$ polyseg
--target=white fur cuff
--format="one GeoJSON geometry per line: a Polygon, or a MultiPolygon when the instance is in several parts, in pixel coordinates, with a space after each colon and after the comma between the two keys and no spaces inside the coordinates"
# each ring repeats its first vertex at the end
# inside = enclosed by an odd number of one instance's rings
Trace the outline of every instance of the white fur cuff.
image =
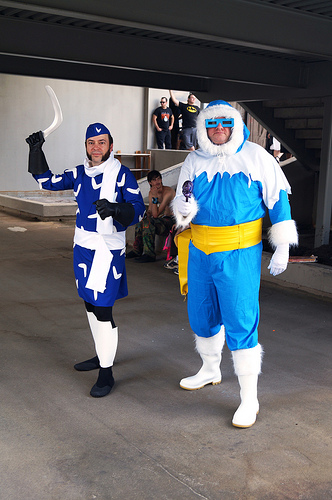
{"type": "Polygon", "coordinates": [[[181,198],[179,197],[174,198],[171,204],[171,208],[176,219],[176,223],[178,228],[183,229],[188,226],[197,213],[199,208],[197,203],[193,195],[188,203],[190,210],[189,214],[186,216],[182,215],[179,210],[179,206],[182,202],[181,198]]]}
{"type": "Polygon", "coordinates": [[[268,238],[269,242],[274,250],[278,245],[283,244],[288,244],[296,246],[298,245],[298,234],[295,221],[293,220],[287,220],[275,224],[270,227],[268,231],[268,238]]]}
{"type": "Polygon", "coordinates": [[[200,337],[195,334],[195,339],[196,349],[199,354],[208,356],[210,355],[219,354],[222,350],[224,345],[225,339],[225,329],[223,324],[220,330],[215,336],[209,337],[200,337]]]}
{"type": "Polygon", "coordinates": [[[234,367],[235,374],[238,376],[255,375],[259,375],[261,372],[261,365],[263,354],[263,347],[258,343],[255,347],[247,349],[243,349],[232,351],[232,355],[234,367]]]}

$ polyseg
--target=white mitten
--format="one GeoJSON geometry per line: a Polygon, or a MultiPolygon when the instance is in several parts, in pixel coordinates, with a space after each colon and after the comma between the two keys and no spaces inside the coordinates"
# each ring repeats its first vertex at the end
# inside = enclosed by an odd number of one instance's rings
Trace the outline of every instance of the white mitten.
{"type": "Polygon", "coordinates": [[[185,217],[187,217],[192,211],[193,207],[192,202],[192,198],[189,198],[188,201],[186,199],[184,195],[181,195],[177,200],[177,210],[185,217]]]}
{"type": "Polygon", "coordinates": [[[171,206],[174,215],[176,219],[177,227],[184,229],[188,225],[198,212],[198,205],[194,197],[192,195],[187,202],[184,195],[180,195],[173,199],[171,206]]]}
{"type": "Polygon", "coordinates": [[[273,254],[269,264],[268,269],[270,269],[270,273],[274,276],[278,275],[285,271],[287,267],[289,256],[289,244],[287,243],[285,244],[281,244],[277,245],[275,252],[273,254]]]}

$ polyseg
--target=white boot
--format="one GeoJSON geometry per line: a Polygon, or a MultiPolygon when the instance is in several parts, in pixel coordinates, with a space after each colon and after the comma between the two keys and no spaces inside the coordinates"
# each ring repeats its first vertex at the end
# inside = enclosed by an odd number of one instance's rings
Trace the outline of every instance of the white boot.
{"type": "Polygon", "coordinates": [[[196,375],[184,378],[180,381],[180,387],[187,390],[194,390],[199,389],[208,384],[216,385],[221,382],[221,372],[220,367],[222,351],[225,339],[225,334],[224,325],[218,333],[212,337],[206,338],[195,335],[196,349],[203,361],[203,365],[196,375]]]}
{"type": "Polygon", "coordinates": [[[88,319],[95,344],[96,353],[99,359],[100,367],[107,368],[113,365],[114,359],[116,354],[118,342],[118,327],[113,328],[110,321],[98,321],[95,315],[91,312],[87,312],[88,319]]]}
{"type": "Polygon", "coordinates": [[[257,415],[259,411],[259,403],[257,397],[257,390],[258,376],[261,370],[261,362],[263,351],[261,345],[257,344],[254,348],[232,351],[232,355],[234,364],[234,369],[239,381],[240,389],[241,404],[233,416],[232,424],[237,427],[245,428],[250,427],[255,423],[257,415]]]}

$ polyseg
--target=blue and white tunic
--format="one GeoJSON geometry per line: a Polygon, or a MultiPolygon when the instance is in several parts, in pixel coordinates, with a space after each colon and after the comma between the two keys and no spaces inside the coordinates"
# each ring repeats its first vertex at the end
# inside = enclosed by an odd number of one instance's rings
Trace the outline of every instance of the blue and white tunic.
{"type": "MultiPolygon", "coordinates": [[[[243,122],[239,112],[223,101],[217,101],[200,113],[197,124],[200,149],[189,154],[182,167],[179,178],[176,197],[173,203],[173,208],[178,224],[183,227],[190,222],[196,225],[219,227],[232,226],[258,220],[263,217],[268,209],[272,227],[270,232],[272,245],[276,246],[281,243],[297,243],[297,233],[295,224],[291,217],[288,195],[291,191],[288,182],[276,160],[259,145],[247,141],[249,133],[243,122]],[[207,135],[205,120],[218,117],[234,118],[234,127],[228,142],[218,146],[212,143],[207,135]],[[184,217],[177,208],[177,202],[181,199],[183,182],[191,179],[193,186],[192,213],[184,217]]],[[[189,249],[188,274],[188,311],[190,324],[196,335],[203,337],[211,337],[219,332],[224,323],[227,344],[230,350],[234,350],[254,347],[258,344],[259,301],[262,243],[246,248],[207,254],[195,247],[191,241],[189,249]]]]}
{"type": "Polygon", "coordinates": [[[128,294],[125,264],[125,227],[111,217],[107,218],[103,221],[98,214],[94,202],[105,197],[109,202],[131,203],[135,210],[135,215],[131,225],[135,224],[141,220],[145,211],[145,206],[136,179],[129,169],[118,162],[112,152],[110,158],[98,167],[90,167],[88,161],[59,175],[55,175],[49,170],[43,174],[34,176],[41,188],[54,191],[73,189],[78,206],[76,216],[76,222],[73,257],[75,278],[79,296],[88,303],[99,306],[106,307],[113,306],[116,299],[124,298],[128,294]]]}

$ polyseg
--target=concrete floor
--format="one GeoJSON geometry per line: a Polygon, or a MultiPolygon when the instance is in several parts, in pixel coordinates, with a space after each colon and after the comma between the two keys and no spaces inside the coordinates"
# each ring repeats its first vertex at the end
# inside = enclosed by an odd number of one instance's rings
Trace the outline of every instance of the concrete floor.
{"type": "Polygon", "coordinates": [[[177,276],[163,268],[163,257],[150,265],[127,261],[129,297],[117,302],[113,312],[121,334],[115,368],[116,386],[110,395],[99,400],[89,397],[98,372],[78,373],[72,365],[94,354],[82,301],[78,298],[72,271],[72,247],[73,223],[39,222],[22,219],[0,212],[1,284],[1,381],[0,385],[1,419],[0,500],[200,500],[281,500],[285,499],[318,500],[332,498],[331,385],[332,308],[331,301],[269,285],[262,284],[260,338],[266,352],[259,388],[261,410],[255,425],[249,429],[232,428],[231,418],[239,402],[239,392],[228,350],[224,352],[222,384],[190,392],[179,388],[179,378],[195,373],[201,365],[194,348],[185,305],[178,291],[177,276]]]}

